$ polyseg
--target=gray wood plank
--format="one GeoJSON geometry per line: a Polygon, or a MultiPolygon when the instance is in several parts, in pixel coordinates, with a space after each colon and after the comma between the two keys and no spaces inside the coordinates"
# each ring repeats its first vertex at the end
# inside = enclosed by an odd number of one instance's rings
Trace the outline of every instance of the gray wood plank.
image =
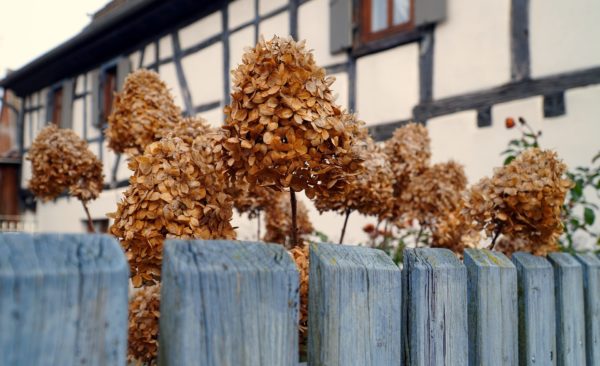
{"type": "Polygon", "coordinates": [[[31,235],[22,234],[0,234],[0,365],[125,365],[127,348],[128,266],[123,252],[114,238],[102,235],[52,234],[31,235]]]}
{"type": "Polygon", "coordinates": [[[403,283],[403,291],[406,307],[404,330],[406,334],[405,356],[406,364],[411,366],[446,365],[468,365],[467,300],[467,273],[466,268],[456,257],[452,252],[446,249],[437,249],[421,248],[419,249],[405,249],[404,254],[403,283]]]}
{"type": "Polygon", "coordinates": [[[586,365],[585,334],[583,279],[582,268],[579,262],[572,256],[566,253],[551,253],[547,256],[554,268],[555,293],[556,301],[556,317],[557,351],[558,353],[557,366],[586,365]]]}
{"type": "Polygon", "coordinates": [[[469,346],[469,365],[518,365],[518,319],[517,296],[517,274],[515,266],[506,256],[499,252],[494,252],[485,249],[481,250],[466,249],[464,253],[464,263],[467,269],[468,277],[468,312],[469,346]]]}
{"type": "Polygon", "coordinates": [[[583,270],[584,295],[585,303],[586,348],[587,364],[589,366],[600,365],[600,260],[592,253],[576,254],[575,258],[581,263],[583,270]]]}
{"type": "Polygon", "coordinates": [[[308,359],[308,364],[312,366],[374,366],[401,365],[401,272],[388,255],[379,250],[362,247],[327,244],[312,244],[310,254],[310,269],[308,359]]]}
{"type": "Polygon", "coordinates": [[[521,366],[556,365],[556,332],[555,323],[556,319],[555,310],[554,282],[552,265],[544,258],[521,252],[512,254],[512,260],[516,267],[518,275],[519,337],[519,358],[521,366]]]}
{"type": "Polygon", "coordinates": [[[159,365],[250,366],[268,365],[285,366],[298,364],[298,302],[299,276],[294,262],[282,246],[269,244],[232,241],[198,241],[167,240],[164,250],[161,293],[161,312],[159,338],[159,365]]]}

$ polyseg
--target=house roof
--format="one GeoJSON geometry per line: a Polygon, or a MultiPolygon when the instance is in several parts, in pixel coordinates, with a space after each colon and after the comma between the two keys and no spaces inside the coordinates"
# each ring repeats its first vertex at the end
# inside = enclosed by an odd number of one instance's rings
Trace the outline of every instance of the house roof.
{"type": "Polygon", "coordinates": [[[148,40],[166,33],[176,25],[182,25],[218,9],[226,1],[220,0],[128,0],[94,20],[77,35],[10,74],[0,81],[0,87],[11,90],[22,97],[70,76],[85,72],[119,55],[130,52],[148,40]]]}

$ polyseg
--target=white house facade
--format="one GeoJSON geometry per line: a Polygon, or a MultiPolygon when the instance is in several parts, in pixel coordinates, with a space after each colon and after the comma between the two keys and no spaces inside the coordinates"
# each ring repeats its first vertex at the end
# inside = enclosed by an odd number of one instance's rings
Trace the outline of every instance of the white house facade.
{"type": "MultiPolygon", "coordinates": [[[[119,156],[109,149],[103,135],[112,91],[118,91],[127,73],[140,67],[156,70],[171,89],[176,102],[187,115],[200,115],[216,126],[224,122],[223,107],[228,103],[231,84],[230,71],[240,62],[245,47],[254,45],[259,37],[288,36],[306,40],[318,63],[337,79],[333,86],[341,105],[356,113],[366,122],[376,140],[386,140],[397,127],[411,120],[425,123],[432,139],[432,161],[437,162],[453,159],[465,165],[470,184],[491,173],[493,168],[503,163],[499,154],[517,133],[504,127],[504,118],[521,116],[543,132],[542,146],[555,149],[569,166],[588,164],[600,145],[600,44],[596,41],[600,30],[600,0],[496,0],[238,0],[234,1],[124,0],[98,14],[89,27],[63,45],[7,76],[0,85],[22,98],[17,119],[20,155],[24,157],[37,133],[49,122],[76,131],[104,163],[105,189],[100,198],[89,205],[98,226],[106,226],[105,214],[114,211],[130,176],[125,156],[119,156]]],[[[78,201],[64,196],[48,203],[34,202],[26,190],[30,172],[29,163],[22,158],[20,179],[22,216],[35,223],[35,231],[84,232],[84,214],[78,201]]],[[[306,199],[315,229],[337,239],[344,217],[331,213],[320,215],[306,199]]],[[[349,220],[347,243],[365,242],[362,226],[375,220],[355,214],[349,220]]],[[[254,239],[256,223],[235,217],[241,239],[254,239]]]]}

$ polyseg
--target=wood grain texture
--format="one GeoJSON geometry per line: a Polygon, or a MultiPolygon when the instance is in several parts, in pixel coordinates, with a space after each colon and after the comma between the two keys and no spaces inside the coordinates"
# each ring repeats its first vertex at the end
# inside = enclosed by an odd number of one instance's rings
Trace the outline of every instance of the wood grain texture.
{"type": "Polygon", "coordinates": [[[403,283],[403,291],[406,307],[403,311],[406,317],[404,327],[406,343],[405,357],[406,365],[415,366],[444,365],[468,365],[467,300],[467,273],[466,268],[456,257],[452,252],[446,249],[424,249],[405,249],[404,254],[403,283]]]}
{"type": "Polygon", "coordinates": [[[159,339],[159,365],[248,366],[288,366],[298,364],[298,301],[299,277],[294,261],[281,245],[233,241],[196,241],[168,240],[165,245],[163,261],[161,295],[161,311],[159,339]]]}
{"type": "Polygon", "coordinates": [[[592,253],[576,254],[575,258],[582,264],[583,274],[585,309],[586,346],[587,365],[590,366],[600,365],[600,260],[592,253]]]}
{"type": "Polygon", "coordinates": [[[558,353],[557,366],[586,365],[585,334],[583,279],[582,268],[579,262],[572,256],[566,253],[551,253],[547,256],[554,268],[554,273],[556,304],[556,317],[557,351],[558,353]]]}
{"type": "Polygon", "coordinates": [[[309,329],[308,364],[312,366],[376,366],[401,365],[401,272],[388,255],[379,250],[361,247],[326,244],[312,244],[310,254],[309,329]]]}
{"type": "Polygon", "coordinates": [[[516,267],[518,276],[519,340],[519,361],[520,366],[556,365],[556,335],[555,320],[556,322],[553,270],[552,265],[544,258],[521,252],[512,254],[512,260],[516,267]]]}
{"type": "Polygon", "coordinates": [[[118,243],[111,237],[102,235],[50,234],[34,235],[22,234],[0,234],[0,365],[6,366],[37,365],[125,365],[127,348],[128,266],[124,255],[118,243]]]}
{"type": "Polygon", "coordinates": [[[469,365],[484,365],[488,366],[501,365],[518,365],[518,324],[517,291],[517,274],[515,266],[506,256],[499,252],[493,252],[485,249],[481,250],[466,249],[464,253],[464,263],[467,267],[468,279],[468,312],[469,346],[469,365]]]}

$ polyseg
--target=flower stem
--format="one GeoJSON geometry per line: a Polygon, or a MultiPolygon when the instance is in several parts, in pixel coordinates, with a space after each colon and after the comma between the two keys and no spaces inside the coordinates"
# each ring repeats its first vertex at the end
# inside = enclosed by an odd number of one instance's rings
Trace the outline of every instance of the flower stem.
{"type": "Polygon", "coordinates": [[[258,211],[257,214],[257,241],[260,241],[261,223],[261,220],[260,211],[258,211]]]}
{"type": "Polygon", "coordinates": [[[95,233],[95,231],[90,213],[88,208],[85,202],[83,201],[81,201],[82,205],[87,216],[87,220],[88,232],[91,233],[95,233]]]}
{"type": "Polygon", "coordinates": [[[292,188],[290,191],[291,213],[292,221],[291,242],[291,246],[294,247],[298,246],[297,233],[297,221],[296,223],[297,216],[296,211],[297,205],[295,193],[292,188]]]}
{"type": "Polygon", "coordinates": [[[348,220],[352,210],[348,209],[347,208],[345,218],[339,242],[339,244],[342,244],[344,238],[348,220]]]}

